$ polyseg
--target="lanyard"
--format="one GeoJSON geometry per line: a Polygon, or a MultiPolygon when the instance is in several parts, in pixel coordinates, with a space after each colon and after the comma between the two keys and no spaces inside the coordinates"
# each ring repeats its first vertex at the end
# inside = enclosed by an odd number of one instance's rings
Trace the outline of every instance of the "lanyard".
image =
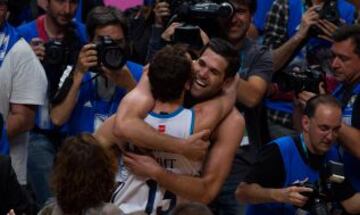
{"type": "Polygon", "coordinates": [[[300,139],[304,153],[305,153],[305,156],[308,160],[309,158],[309,153],[304,140],[304,136],[302,132],[300,135],[300,139]]]}

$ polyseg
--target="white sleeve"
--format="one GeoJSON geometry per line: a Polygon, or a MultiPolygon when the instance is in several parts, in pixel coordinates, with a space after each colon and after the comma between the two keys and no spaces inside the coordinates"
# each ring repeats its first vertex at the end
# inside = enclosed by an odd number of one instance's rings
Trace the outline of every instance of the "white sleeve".
{"type": "Polygon", "coordinates": [[[10,98],[10,103],[22,104],[39,105],[43,105],[45,100],[47,89],[47,80],[46,75],[44,69],[41,64],[37,57],[28,44],[21,38],[12,48],[9,52],[5,59],[10,61],[10,64],[9,64],[12,75],[12,88],[10,98]]]}

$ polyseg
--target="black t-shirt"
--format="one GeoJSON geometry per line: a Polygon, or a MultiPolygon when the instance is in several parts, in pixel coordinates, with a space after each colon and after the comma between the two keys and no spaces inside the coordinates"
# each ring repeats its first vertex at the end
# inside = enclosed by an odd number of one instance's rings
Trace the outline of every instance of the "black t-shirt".
{"type": "MultiPolygon", "coordinates": [[[[266,144],[260,151],[258,155],[255,163],[251,169],[249,173],[245,178],[244,181],[248,183],[256,183],[264,187],[269,188],[282,188],[285,182],[285,174],[284,165],[281,153],[279,148],[277,144],[266,144]]],[[[312,168],[320,171],[323,166],[323,156],[316,155],[309,152],[309,158],[306,158],[305,153],[300,142],[300,138],[297,136],[293,138],[297,148],[304,162],[312,168]]],[[[334,196],[335,200],[340,201],[347,199],[356,193],[351,185],[347,179],[341,184],[336,184],[333,186],[336,196],[334,196]]]]}

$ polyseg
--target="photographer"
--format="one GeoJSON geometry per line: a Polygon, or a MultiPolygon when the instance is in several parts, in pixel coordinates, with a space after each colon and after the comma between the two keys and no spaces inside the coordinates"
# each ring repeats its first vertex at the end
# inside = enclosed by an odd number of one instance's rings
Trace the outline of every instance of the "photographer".
{"type": "MultiPolygon", "coordinates": [[[[264,37],[264,44],[273,50],[272,53],[275,73],[274,77],[283,72],[292,71],[288,68],[295,64],[300,65],[301,69],[314,65],[320,65],[322,71],[327,77],[331,78],[330,71],[326,63],[331,60],[329,51],[331,34],[341,25],[346,23],[349,24],[354,22],[355,10],[354,6],[344,0],[286,0],[275,0],[270,10],[265,28],[264,37]]],[[[269,130],[272,138],[276,138],[282,136],[296,133],[294,122],[292,121],[294,93],[281,91],[275,83],[274,86],[270,92],[271,98],[267,101],[269,130]]],[[[328,84],[329,90],[331,90],[330,82],[328,84]]]]}
{"type": "MultiPolygon", "coordinates": [[[[324,176],[322,174],[324,166],[328,160],[335,159],[338,153],[333,145],[338,135],[341,128],[341,105],[334,97],[327,95],[313,97],[306,105],[302,120],[303,132],[296,136],[286,136],[275,140],[266,146],[258,156],[258,159],[243,183],[238,186],[236,194],[241,202],[251,203],[247,209],[247,214],[275,214],[279,215],[284,214],[293,214],[307,203],[312,204],[310,196],[315,190],[301,185],[306,182],[315,184],[318,179],[323,180],[324,176]]],[[[359,213],[359,206],[360,194],[355,192],[346,179],[343,183],[332,186],[335,190],[332,190],[335,195],[331,196],[331,201],[340,201],[345,210],[350,213],[359,213]]],[[[305,209],[310,211],[311,207],[305,209]]]]}
{"type": "MultiPolygon", "coordinates": [[[[334,33],[333,38],[334,42],[331,49],[333,55],[333,59],[331,65],[334,71],[335,79],[341,83],[333,93],[333,95],[340,101],[341,101],[343,113],[343,122],[339,134],[338,141],[345,150],[343,150],[342,157],[344,163],[345,175],[351,182],[357,191],[360,191],[360,176],[358,170],[360,166],[360,147],[359,143],[360,133],[360,117],[359,113],[360,97],[359,98],[360,90],[360,64],[359,66],[360,58],[360,25],[354,25],[350,26],[345,26],[340,28],[334,33]]],[[[316,94],[305,91],[298,95],[300,103],[304,103],[316,94]]]]}
{"type": "Polygon", "coordinates": [[[126,34],[127,32],[126,23],[122,13],[114,7],[95,7],[89,14],[86,25],[88,33],[92,42],[82,47],[76,65],[72,68],[68,67],[69,74],[65,74],[62,78],[64,82],[57,92],[66,91],[63,99],[52,106],[50,114],[52,120],[58,127],[67,123],[69,135],[77,134],[84,131],[93,132],[102,122],[116,111],[122,97],[136,85],[136,81],[140,79],[142,68],[140,65],[130,62],[126,62],[126,34]]]}
{"type": "Polygon", "coordinates": [[[57,148],[66,134],[65,129],[56,127],[50,120],[49,111],[49,105],[53,100],[61,77],[66,66],[75,64],[79,50],[87,41],[85,26],[78,22],[72,20],[78,5],[78,0],[67,0],[63,1],[53,0],[47,0],[47,7],[46,13],[30,23],[25,24],[17,28],[19,33],[30,45],[44,67],[48,81],[47,99],[45,101],[44,105],[40,106],[36,115],[35,126],[30,135],[29,150],[29,165],[28,165],[30,180],[36,197],[39,208],[51,195],[48,185],[48,178],[50,173],[57,148]]]}

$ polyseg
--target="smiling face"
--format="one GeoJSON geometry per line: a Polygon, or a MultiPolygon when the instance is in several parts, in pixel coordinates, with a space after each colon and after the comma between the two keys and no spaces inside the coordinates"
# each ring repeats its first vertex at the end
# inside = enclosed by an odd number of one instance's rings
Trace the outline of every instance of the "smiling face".
{"type": "Polygon", "coordinates": [[[340,108],[333,105],[320,104],[316,109],[313,117],[304,116],[302,121],[303,125],[304,133],[305,140],[308,140],[308,147],[312,153],[320,155],[324,154],[330,149],[332,145],[337,139],[339,130],[341,126],[341,118],[342,114],[340,108]]]}
{"type": "Polygon", "coordinates": [[[200,57],[199,59],[194,62],[193,67],[194,72],[194,76],[191,87],[191,93],[194,98],[200,99],[204,99],[209,98],[215,95],[220,92],[221,92],[222,88],[225,83],[225,74],[228,64],[225,58],[215,52],[209,48],[207,48],[200,57]]]}
{"type": "Polygon", "coordinates": [[[331,65],[334,71],[335,78],[341,82],[345,82],[350,84],[355,82],[360,79],[360,57],[354,52],[355,46],[354,42],[350,38],[340,42],[334,42],[331,48],[333,55],[333,59],[331,65]]]}
{"type": "Polygon", "coordinates": [[[235,43],[242,40],[246,35],[251,23],[251,14],[249,6],[246,5],[240,1],[236,0],[232,0],[231,2],[234,6],[235,10],[234,14],[230,22],[228,24],[227,30],[228,28],[227,35],[229,40],[233,43],[235,43]]]}

